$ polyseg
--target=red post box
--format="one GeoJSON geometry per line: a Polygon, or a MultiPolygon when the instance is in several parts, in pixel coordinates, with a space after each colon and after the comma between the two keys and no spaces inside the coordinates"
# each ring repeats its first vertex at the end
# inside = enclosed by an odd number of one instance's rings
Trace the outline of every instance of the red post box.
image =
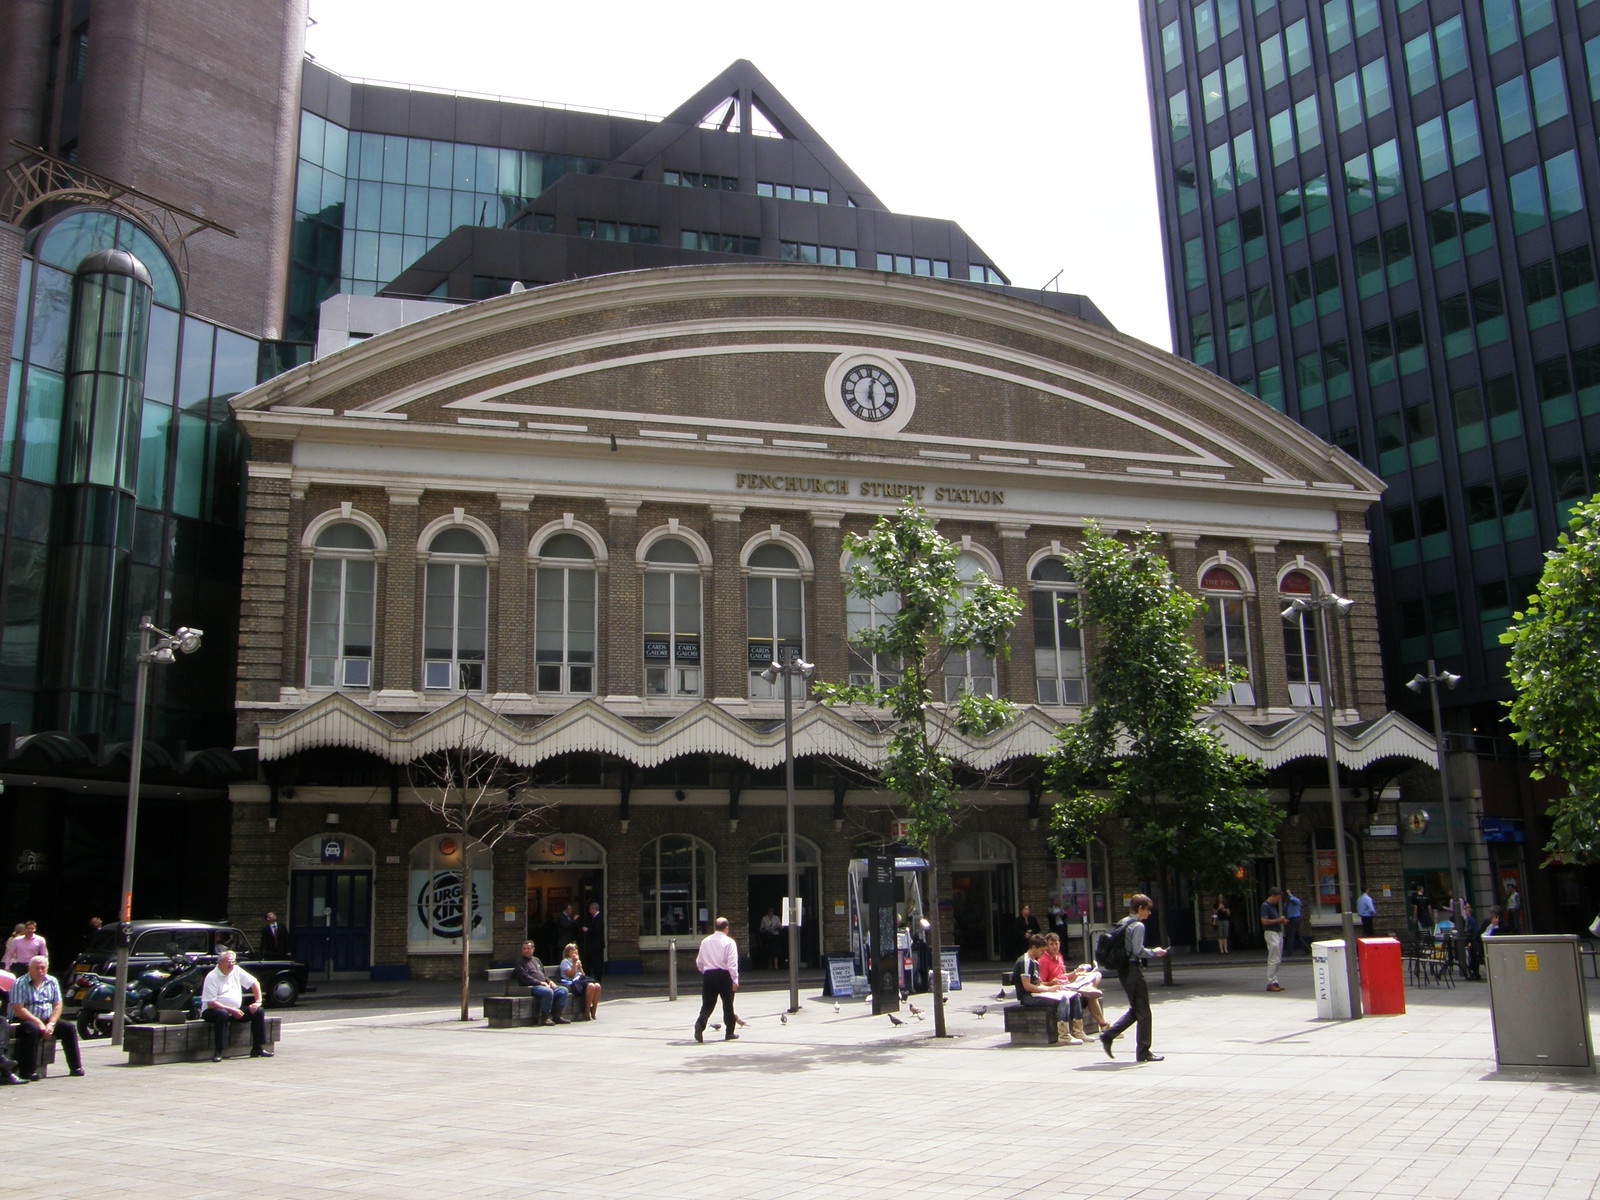
{"type": "Polygon", "coordinates": [[[1358,938],[1358,960],[1363,1011],[1367,1015],[1403,1015],[1405,1011],[1403,964],[1400,942],[1394,938],[1358,938]]]}

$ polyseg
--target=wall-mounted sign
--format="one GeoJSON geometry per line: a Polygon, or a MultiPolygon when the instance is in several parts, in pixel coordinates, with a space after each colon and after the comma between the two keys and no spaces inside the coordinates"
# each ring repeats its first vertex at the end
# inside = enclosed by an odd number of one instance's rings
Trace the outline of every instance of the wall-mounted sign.
{"type": "Polygon", "coordinates": [[[1369,838],[1390,838],[1399,836],[1399,824],[1372,824],[1367,827],[1366,833],[1369,838]]]}

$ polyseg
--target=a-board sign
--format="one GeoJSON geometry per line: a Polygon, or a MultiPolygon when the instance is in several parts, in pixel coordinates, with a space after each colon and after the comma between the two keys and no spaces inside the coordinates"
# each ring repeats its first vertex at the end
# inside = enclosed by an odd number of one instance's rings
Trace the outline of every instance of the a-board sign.
{"type": "Polygon", "coordinates": [[[851,997],[854,993],[854,962],[852,957],[847,955],[841,956],[830,955],[826,957],[827,970],[825,994],[836,998],[851,997]]]}
{"type": "Polygon", "coordinates": [[[942,950],[941,955],[941,968],[944,973],[948,990],[961,990],[962,986],[960,977],[957,952],[952,950],[942,950]]]}

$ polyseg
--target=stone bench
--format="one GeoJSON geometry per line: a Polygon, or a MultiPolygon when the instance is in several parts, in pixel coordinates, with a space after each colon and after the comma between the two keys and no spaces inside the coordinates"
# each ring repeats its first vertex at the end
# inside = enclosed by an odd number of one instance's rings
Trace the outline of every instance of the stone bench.
{"type": "MultiPolygon", "coordinates": [[[[123,1050],[129,1055],[129,1065],[138,1066],[188,1061],[208,1061],[214,1053],[214,1035],[211,1024],[200,1019],[176,1024],[130,1025],[124,1028],[123,1050]]],[[[249,1022],[232,1022],[228,1027],[228,1035],[223,1054],[227,1058],[247,1056],[252,1048],[249,1022]]],[[[265,1022],[266,1047],[271,1050],[281,1039],[282,1018],[268,1017],[265,1022]]]]}
{"type": "Polygon", "coordinates": [[[1057,1045],[1059,1040],[1054,1008],[1045,1006],[1033,1007],[1015,1003],[1006,1006],[1003,1012],[1005,1032],[1010,1035],[1012,1045],[1057,1045]]]}
{"type": "MultiPolygon", "coordinates": [[[[525,1025],[532,1026],[537,1008],[535,1000],[525,987],[512,981],[507,984],[507,995],[483,997],[484,1016],[489,1028],[508,1028],[525,1025]]],[[[586,1021],[587,1016],[582,1002],[570,994],[562,1014],[571,1022],[586,1021]]]]}
{"type": "MultiPolygon", "coordinates": [[[[58,1041],[54,1038],[39,1041],[38,1047],[36,1070],[41,1079],[48,1077],[48,1069],[56,1060],[58,1041]]],[[[9,1053],[15,1060],[19,1038],[17,1024],[13,1022],[9,1031],[9,1053]]],[[[80,1038],[80,1048],[83,1043],[80,1038]]]]}

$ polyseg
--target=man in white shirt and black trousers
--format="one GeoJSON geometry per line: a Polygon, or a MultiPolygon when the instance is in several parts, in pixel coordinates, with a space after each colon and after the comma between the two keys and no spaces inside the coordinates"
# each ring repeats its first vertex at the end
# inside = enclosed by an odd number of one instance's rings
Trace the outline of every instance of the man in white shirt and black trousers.
{"type": "Polygon", "coordinates": [[[218,964],[205,978],[202,990],[202,1019],[212,1023],[214,1034],[214,1049],[213,1062],[220,1062],[227,1043],[229,1025],[237,1021],[250,1021],[252,1040],[251,1057],[272,1057],[273,1051],[265,1046],[265,1016],[259,982],[245,970],[236,966],[236,954],[229,949],[220,954],[218,964]],[[252,993],[252,1002],[245,1006],[242,993],[247,987],[252,993]]]}
{"type": "Polygon", "coordinates": [[[702,941],[695,963],[702,976],[702,1007],[694,1028],[695,1041],[701,1042],[709,1018],[720,997],[722,1003],[725,1029],[724,1040],[737,1040],[734,995],[739,985],[737,943],[728,935],[729,923],[724,916],[715,919],[713,932],[702,941]]]}
{"type": "Polygon", "coordinates": [[[1136,1059],[1140,1062],[1159,1062],[1165,1057],[1152,1052],[1153,1031],[1148,989],[1143,968],[1146,960],[1165,956],[1167,952],[1163,947],[1146,948],[1144,921],[1153,910],[1153,902],[1146,894],[1134,894],[1130,903],[1132,914],[1121,922],[1128,958],[1117,976],[1128,998],[1129,1008],[1111,1027],[1101,1034],[1100,1041],[1108,1057],[1113,1057],[1112,1042],[1136,1021],[1136,1059]]]}

